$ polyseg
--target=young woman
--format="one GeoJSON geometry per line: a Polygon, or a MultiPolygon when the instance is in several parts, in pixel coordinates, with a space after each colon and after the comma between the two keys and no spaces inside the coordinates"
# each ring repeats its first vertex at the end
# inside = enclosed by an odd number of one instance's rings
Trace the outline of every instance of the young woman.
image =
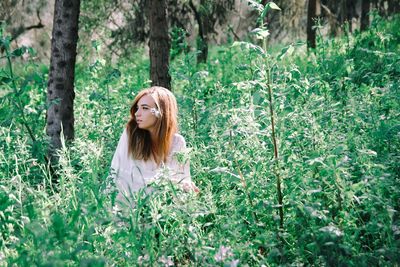
{"type": "Polygon", "coordinates": [[[191,180],[190,171],[190,166],[188,160],[184,161],[178,159],[178,153],[186,151],[186,144],[184,138],[177,133],[177,103],[173,94],[168,90],[162,87],[156,86],[140,91],[134,100],[130,110],[131,117],[126,127],[123,132],[114,155],[111,166],[115,176],[115,182],[119,191],[118,200],[127,200],[132,193],[146,187],[148,184],[161,176],[167,177],[178,184],[182,186],[184,190],[188,191],[192,190],[198,193],[198,189],[191,180]]]}

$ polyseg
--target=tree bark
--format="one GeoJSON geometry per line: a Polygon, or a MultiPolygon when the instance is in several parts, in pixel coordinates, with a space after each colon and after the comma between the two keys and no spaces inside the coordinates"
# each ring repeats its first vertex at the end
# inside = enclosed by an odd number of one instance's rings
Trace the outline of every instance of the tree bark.
{"type": "Polygon", "coordinates": [[[316,0],[316,17],[321,17],[321,0],[316,0]]]}
{"type": "Polygon", "coordinates": [[[150,71],[150,77],[153,86],[158,85],[171,90],[171,78],[169,74],[169,63],[170,41],[168,32],[167,9],[166,0],[149,0],[148,11],[150,31],[149,38],[150,71]]]}
{"type": "Polygon", "coordinates": [[[44,24],[43,26],[40,16],[40,12],[39,7],[36,11],[36,14],[39,21],[37,24],[25,27],[22,26],[17,28],[17,29],[12,32],[12,34],[11,41],[15,40],[21,35],[28,31],[32,30],[33,29],[39,29],[44,28],[44,24]]]}
{"type": "Polygon", "coordinates": [[[308,3],[307,25],[307,46],[309,49],[312,48],[316,48],[316,32],[315,28],[313,29],[314,24],[314,20],[316,16],[316,0],[309,0],[308,3]]]}
{"type": "Polygon", "coordinates": [[[369,18],[370,4],[370,0],[362,0],[361,3],[361,18],[360,27],[360,31],[365,31],[369,26],[369,18]]]}
{"type": "Polygon", "coordinates": [[[389,0],[388,3],[388,13],[389,15],[393,15],[400,12],[400,4],[399,0],[389,0]]]}
{"type": "MultiPolygon", "coordinates": [[[[199,12],[193,3],[193,1],[190,1],[189,4],[194,14],[196,20],[198,24],[199,34],[197,42],[197,48],[198,52],[197,57],[197,64],[201,63],[205,63],[207,61],[208,53],[208,31],[207,18],[200,12],[199,12]]],[[[200,0],[200,5],[204,4],[204,0],[200,0]]]]}
{"type": "Polygon", "coordinates": [[[78,24],[80,8],[80,0],[56,0],[55,3],[51,47],[51,53],[49,77],[47,95],[47,134],[50,139],[48,154],[49,159],[53,164],[58,162],[57,149],[61,149],[61,131],[66,141],[74,139],[74,123],[73,102],[75,97],[74,88],[74,76],[76,57],[76,50],[78,38],[78,24]]]}
{"type": "Polygon", "coordinates": [[[346,1],[346,19],[348,23],[349,27],[349,31],[352,32],[353,32],[353,18],[357,18],[356,6],[355,1],[346,1]]]}
{"type": "Polygon", "coordinates": [[[347,1],[345,0],[341,0],[340,3],[340,15],[339,13],[340,21],[339,19],[340,23],[340,26],[344,26],[343,25],[347,19],[347,1]]]}

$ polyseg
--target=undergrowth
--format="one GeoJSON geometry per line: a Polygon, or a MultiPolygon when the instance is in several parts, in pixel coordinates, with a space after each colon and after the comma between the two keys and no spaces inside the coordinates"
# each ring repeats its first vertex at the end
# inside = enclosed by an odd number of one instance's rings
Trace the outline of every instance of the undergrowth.
{"type": "MultiPolygon", "coordinates": [[[[317,51],[307,53],[303,44],[289,46],[279,55],[263,55],[253,46],[214,46],[207,64],[195,66],[195,53],[176,55],[171,66],[173,86],[180,108],[180,130],[191,149],[191,177],[201,190],[199,195],[186,193],[163,180],[154,186],[155,190],[150,196],[141,191],[135,197],[135,207],[123,214],[114,209],[116,192],[109,174],[110,161],[129,114],[129,106],[138,90],[148,86],[148,60],[139,52],[130,58],[113,63],[97,55],[91,63],[79,62],[76,71],[75,140],[60,152],[60,179],[56,185],[52,182],[44,156],[46,152],[45,124],[47,68],[32,59],[22,63],[16,58],[29,51],[34,58],[34,51],[24,49],[11,53],[14,78],[4,56],[1,60],[0,156],[0,265],[104,266],[109,265],[169,266],[173,265],[206,266],[242,266],[309,265],[346,266],[395,265],[400,263],[400,189],[400,88],[400,21],[399,17],[386,21],[376,18],[368,31],[337,39],[319,39],[317,51]],[[271,71],[271,82],[279,153],[278,166],[274,158],[267,84],[267,71],[271,71]],[[282,180],[284,221],[280,228],[276,187],[277,172],[282,180]],[[266,60],[277,63],[268,67],[266,60]]],[[[2,45],[7,43],[7,37],[1,36],[2,45]]]]}

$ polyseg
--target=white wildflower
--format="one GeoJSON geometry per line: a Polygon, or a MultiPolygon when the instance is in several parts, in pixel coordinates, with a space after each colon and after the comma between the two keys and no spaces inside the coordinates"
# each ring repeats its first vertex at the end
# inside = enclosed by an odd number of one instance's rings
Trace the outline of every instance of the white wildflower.
{"type": "Polygon", "coordinates": [[[159,110],[155,108],[151,108],[150,111],[156,118],[160,118],[161,116],[161,114],[159,110]]]}
{"type": "Polygon", "coordinates": [[[219,249],[219,251],[215,254],[214,259],[218,262],[222,262],[227,258],[233,256],[232,252],[230,247],[221,246],[219,249]]]}
{"type": "Polygon", "coordinates": [[[239,263],[239,259],[235,259],[231,261],[230,266],[231,267],[237,267],[239,263]]]}
{"type": "Polygon", "coordinates": [[[149,256],[147,253],[146,255],[142,256],[144,255],[139,256],[137,260],[137,262],[139,265],[140,266],[141,266],[148,261],[150,257],[149,256]]]}
{"type": "Polygon", "coordinates": [[[159,262],[161,262],[165,267],[174,266],[174,262],[172,261],[172,257],[170,256],[167,257],[163,256],[160,259],[159,257],[159,262]]]}

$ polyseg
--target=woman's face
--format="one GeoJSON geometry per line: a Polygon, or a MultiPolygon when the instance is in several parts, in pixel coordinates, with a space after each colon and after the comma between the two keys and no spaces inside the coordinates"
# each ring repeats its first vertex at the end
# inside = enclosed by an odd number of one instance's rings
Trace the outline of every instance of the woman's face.
{"type": "Polygon", "coordinates": [[[137,109],[135,113],[135,117],[138,127],[145,130],[152,131],[154,128],[157,121],[157,118],[154,112],[156,110],[157,110],[155,102],[153,98],[149,95],[146,95],[141,98],[140,99],[137,104],[137,109]]]}

